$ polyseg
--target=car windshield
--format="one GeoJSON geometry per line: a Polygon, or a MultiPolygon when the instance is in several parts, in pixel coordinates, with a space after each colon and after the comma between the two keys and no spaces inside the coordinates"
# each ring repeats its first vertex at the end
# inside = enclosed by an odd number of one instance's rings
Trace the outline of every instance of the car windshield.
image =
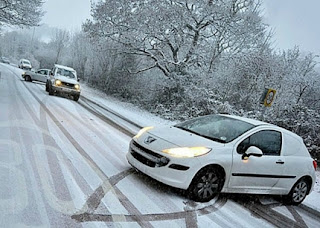
{"type": "Polygon", "coordinates": [[[75,78],[75,73],[69,70],[58,68],[57,70],[57,74],[63,76],[65,76],[71,78],[75,78]]]}
{"type": "Polygon", "coordinates": [[[28,61],[23,61],[24,64],[30,64],[30,62],[28,61]]]}
{"type": "Polygon", "coordinates": [[[201,117],[188,121],[175,125],[175,127],[182,129],[201,136],[218,142],[227,143],[233,140],[254,127],[256,126],[241,120],[234,119],[229,117],[217,115],[209,115],[207,116],[201,117]]]}

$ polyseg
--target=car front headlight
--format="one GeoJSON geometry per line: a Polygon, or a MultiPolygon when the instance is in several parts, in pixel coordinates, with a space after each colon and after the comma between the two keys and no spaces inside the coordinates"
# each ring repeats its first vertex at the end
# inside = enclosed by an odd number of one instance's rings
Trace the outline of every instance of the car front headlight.
{"type": "Polygon", "coordinates": [[[207,154],[208,153],[212,150],[211,149],[206,147],[182,147],[178,148],[174,148],[162,150],[163,153],[166,153],[174,157],[181,158],[188,158],[195,157],[207,154]]]}
{"type": "Polygon", "coordinates": [[[145,127],[140,130],[137,135],[134,136],[134,138],[138,138],[143,134],[149,130],[153,129],[155,127],[152,126],[148,126],[150,127],[145,127]]]}
{"type": "Polygon", "coordinates": [[[76,90],[80,90],[80,85],[79,84],[75,84],[75,86],[74,86],[76,90]]]}
{"type": "Polygon", "coordinates": [[[56,80],[55,83],[56,86],[61,86],[62,84],[63,83],[59,80],[56,80]]]}

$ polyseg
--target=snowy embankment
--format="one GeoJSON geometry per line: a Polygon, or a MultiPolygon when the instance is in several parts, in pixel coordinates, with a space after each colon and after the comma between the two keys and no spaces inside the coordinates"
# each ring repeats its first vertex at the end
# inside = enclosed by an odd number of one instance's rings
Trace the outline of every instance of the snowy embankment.
{"type": "Polygon", "coordinates": [[[167,120],[162,119],[162,118],[148,112],[140,109],[133,105],[133,104],[120,101],[115,98],[108,96],[102,92],[82,84],[81,85],[81,95],[94,101],[99,104],[101,104],[111,109],[141,126],[148,126],[169,125],[173,125],[175,122],[167,120]]]}
{"type": "MultiPolygon", "coordinates": [[[[120,101],[115,98],[108,96],[102,92],[82,84],[82,95],[90,99],[111,109],[125,117],[133,121],[142,126],[151,126],[166,125],[170,125],[174,124],[174,122],[162,119],[162,118],[148,112],[140,109],[133,105],[133,104],[120,101]]],[[[320,171],[316,172],[317,177],[317,181],[312,192],[307,197],[304,201],[303,205],[318,211],[320,214],[320,171]]]]}

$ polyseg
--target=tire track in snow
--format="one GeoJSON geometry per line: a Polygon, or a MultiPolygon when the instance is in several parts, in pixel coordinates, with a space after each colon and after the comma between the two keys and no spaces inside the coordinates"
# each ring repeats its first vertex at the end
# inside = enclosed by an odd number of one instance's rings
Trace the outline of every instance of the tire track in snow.
{"type": "MultiPolygon", "coordinates": [[[[80,145],[64,127],[56,118],[53,114],[37,96],[24,84],[26,88],[30,93],[38,102],[47,115],[48,115],[66,137],[74,146],[76,149],[83,157],[91,167],[95,170],[97,174],[103,181],[103,189],[105,194],[110,191],[111,191],[116,195],[118,199],[122,199],[120,201],[125,208],[127,209],[130,214],[134,214],[140,216],[141,214],[137,208],[128,200],[124,194],[117,189],[117,192],[112,186],[109,182],[109,177],[105,175],[105,174],[101,169],[92,159],[80,145]]],[[[136,222],[143,227],[153,227],[148,221],[138,220],[136,222]]],[[[125,217],[121,215],[115,216],[114,220],[118,222],[126,222],[125,217]]],[[[47,130],[49,125],[46,125],[47,130]]],[[[28,109],[31,111],[33,110],[28,109]]]]}
{"type": "MultiPolygon", "coordinates": [[[[209,207],[205,207],[201,209],[194,210],[193,213],[187,212],[180,212],[168,214],[162,214],[140,215],[126,215],[124,216],[127,221],[136,221],[140,219],[147,221],[157,221],[175,219],[185,219],[187,227],[193,227],[197,224],[196,220],[197,216],[194,216],[198,213],[200,215],[205,215],[214,212],[218,208],[210,206],[209,207]]],[[[276,226],[282,224],[286,227],[281,221],[285,221],[290,223],[293,227],[305,227],[306,225],[300,215],[292,211],[292,207],[289,208],[294,217],[300,221],[294,221],[281,214],[274,211],[258,202],[254,202],[253,207],[249,207],[244,203],[240,203],[240,205],[244,205],[248,209],[254,214],[258,215],[259,218],[262,218],[276,226]]],[[[84,221],[107,221],[112,222],[114,217],[121,216],[123,215],[104,215],[84,213],[81,218],[78,217],[79,220],[84,221]]],[[[97,115],[96,111],[91,113],[97,115]]],[[[225,198],[222,199],[226,200],[225,198]]]]}

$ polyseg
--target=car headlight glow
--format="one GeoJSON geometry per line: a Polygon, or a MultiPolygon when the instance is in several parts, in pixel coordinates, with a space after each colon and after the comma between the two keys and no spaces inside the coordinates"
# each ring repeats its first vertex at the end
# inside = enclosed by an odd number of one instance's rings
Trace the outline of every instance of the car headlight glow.
{"type": "Polygon", "coordinates": [[[195,157],[207,154],[208,153],[212,150],[211,149],[206,147],[182,147],[178,148],[174,148],[162,150],[163,153],[166,153],[174,157],[181,158],[188,158],[195,157]]]}
{"type": "Polygon", "coordinates": [[[145,127],[140,130],[136,136],[134,136],[134,138],[138,138],[143,134],[149,130],[153,129],[155,127],[152,126],[148,126],[150,127],[145,127]]]}
{"type": "Polygon", "coordinates": [[[63,83],[59,80],[56,80],[55,83],[56,86],[61,86],[62,84],[63,83]]]}
{"type": "Polygon", "coordinates": [[[80,85],[79,84],[75,84],[75,86],[74,86],[76,90],[80,90],[80,85]]]}

